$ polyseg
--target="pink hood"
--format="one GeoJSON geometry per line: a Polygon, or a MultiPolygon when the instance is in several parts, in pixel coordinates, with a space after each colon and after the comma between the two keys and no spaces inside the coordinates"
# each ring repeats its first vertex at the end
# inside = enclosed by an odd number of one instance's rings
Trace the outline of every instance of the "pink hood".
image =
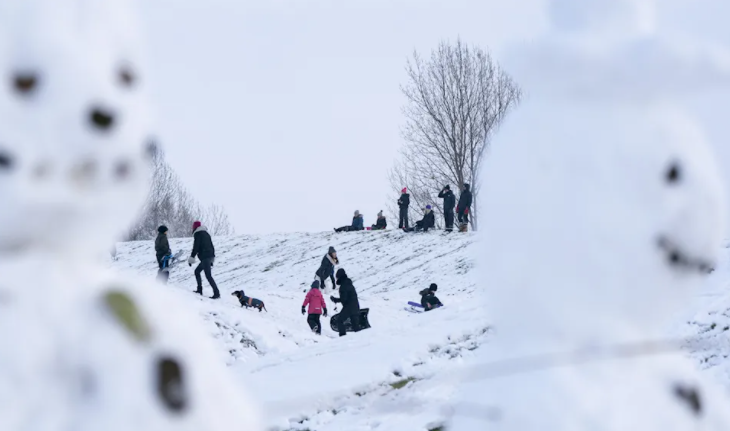
{"type": "Polygon", "coordinates": [[[307,294],[304,301],[303,306],[309,305],[308,312],[310,314],[322,314],[324,309],[326,308],[326,304],[320,289],[312,288],[307,294]]]}

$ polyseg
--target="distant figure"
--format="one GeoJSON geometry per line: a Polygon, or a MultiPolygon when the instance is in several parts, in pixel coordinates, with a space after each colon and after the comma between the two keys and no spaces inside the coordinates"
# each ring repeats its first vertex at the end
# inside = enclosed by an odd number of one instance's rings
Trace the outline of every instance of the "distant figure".
{"type": "Polygon", "coordinates": [[[169,244],[167,234],[169,229],[163,225],[157,228],[158,234],[155,241],[155,245],[156,257],[159,267],[159,271],[162,271],[164,264],[163,259],[167,256],[171,255],[171,250],[169,244]]]}
{"type": "Polygon", "coordinates": [[[403,187],[401,195],[397,202],[400,212],[399,225],[399,229],[405,228],[407,229],[409,227],[408,222],[408,210],[410,202],[410,196],[407,192],[407,188],[403,187]]]}
{"type": "Polygon", "coordinates": [[[430,287],[418,293],[421,295],[421,304],[425,311],[429,311],[435,308],[437,308],[444,305],[440,301],[435,295],[435,293],[437,290],[437,286],[435,283],[430,285],[430,287]]]}
{"type": "Polygon", "coordinates": [[[220,294],[212,275],[211,269],[214,263],[215,256],[215,252],[211,237],[207,231],[207,229],[199,220],[193,223],[193,232],[194,242],[191,256],[188,260],[190,267],[196,262],[195,258],[197,255],[200,259],[200,263],[196,268],[194,272],[197,284],[197,290],[194,292],[202,295],[202,285],[201,272],[205,272],[206,278],[213,290],[213,295],[210,299],[216,299],[220,298],[220,294]]]}
{"type": "Polygon", "coordinates": [[[470,208],[472,204],[472,194],[470,190],[470,184],[464,183],[457,207],[457,216],[459,224],[459,232],[466,232],[468,229],[470,208]]]}
{"type": "Polygon", "coordinates": [[[320,266],[315,275],[320,282],[320,286],[322,290],[326,290],[326,285],[325,280],[329,277],[332,283],[333,289],[335,285],[334,270],[336,265],[339,264],[336,251],[333,247],[330,246],[327,254],[323,258],[320,266]]]}
{"type": "Polygon", "coordinates": [[[340,287],[340,299],[333,296],[329,298],[335,303],[342,303],[343,308],[339,315],[339,337],[346,336],[346,330],[345,321],[349,318],[354,332],[358,332],[360,328],[359,320],[360,316],[360,307],[357,293],[353,284],[342,267],[336,273],[337,283],[340,287]]]}
{"type": "Polygon", "coordinates": [[[301,309],[303,315],[307,313],[306,306],[309,305],[307,322],[312,330],[316,333],[321,335],[321,331],[320,314],[327,318],[327,312],[326,303],[320,289],[320,284],[318,280],[314,280],[311,286],[311,290],[307,293],[301,309]]]}
{"type": "Polygon", "coordinates": [[[421,231],[427,232],[429,228],[430,229],[435,227],[435,216],[430,205],[427,205],[424,211],[424,215],[423,219],[416,222],[415,228],[406,228],[402,229],[406,232],[421,231]]]}
{"type": "Polygon", "coordinates": [[[387,227],[386,217],[383,215],[383,211],[381,210],[377,215],[377,219],[376,224],[372,225],[371,230],[385,230],[387,227]]]}
{"type": "Polygon", "coordinates": [[[454,210],[456,203],[455,196],[450,189],[450,185],[446,185],[441,191],[438,196],[439,198],[443,198],[443,207],[445,223],[445,230],[450,232],[453,231],[454,217],[454,210]]]}
{"type": "Polygon", "coordinates": [[[338,228],[334,229],[337,233],[341,232],[360,231],[364,230],[363,215],[357,210],[355,210],[351,226],[345,226],[338,228]]]}

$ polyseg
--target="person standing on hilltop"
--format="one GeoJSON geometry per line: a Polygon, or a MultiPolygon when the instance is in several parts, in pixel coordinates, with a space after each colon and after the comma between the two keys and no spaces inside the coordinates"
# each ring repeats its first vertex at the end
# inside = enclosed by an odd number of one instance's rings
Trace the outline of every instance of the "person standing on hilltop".
{"type": "Polygon", "coordinates": [[[408,210],[410,202],[410,196],[407,192],[407,187],[403,187],[401,195],[397,202],[400,211],[399,225],[399,229],[408,229],[408,210]]]}
{"type": "Polygon", "coordinates": [[[464,183],[457,207],[457,216],[459,224],[459,232],[466,232],[468,229],[470,208],[472,204],[472,194],[470,190],[470,184],[464,183]]]}
{"type": "Polygon", "coordinates": [[[456,202],[454,193],[450,189],[450,185],[446,185],[441,191],[438,196],[438,197],[443,199],[443,208],[445,223],[445,230],[449,232],[453,231],[454,217],[454,210],[456,202]]]}
{"type": "Polygon", "coordinates": [[[200,260],[200,264],[196,268],[194,272],[197,284],[197,290],[194,292],[202,295],[202,285],[201,272],[205,272],[206,278],[213,290],[213,295],[210,299],[217,299],[221,297],[217,286],[212,276],[212,268],[215,258],[215,251],[210,234],[207,232],[207,228],[199,221],[193,223],[193,232],[194,242],[191,256],[188,261],[190,267],[197,261],[195,259],[197,255],[200,260]]]}

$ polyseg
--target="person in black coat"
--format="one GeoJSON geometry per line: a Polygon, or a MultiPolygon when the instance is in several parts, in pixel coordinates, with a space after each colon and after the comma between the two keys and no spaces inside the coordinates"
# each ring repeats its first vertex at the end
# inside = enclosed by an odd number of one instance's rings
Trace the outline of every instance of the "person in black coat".
{"type": "Polygon", "coordinates": [[[461,228],[464,228],[469,222],[469,216],[470,208],[472,204],[472,194],[470,190],[470,186],[468,183],[464,183],[463,189],[461,194],[459,200],[457,207],[457,218],[461,228]]]}
{"type": "Polygon", "coordinates": [[[202,295],[202,285],[201,272],[205,272],[205,276],[213,290],[213,295],[210,299],[216,299],[220,298],[220,294],[216,284],[212,276],[212,268],[215,257],[215,251],[210,234],[207,232],[207,228],[197,221],[193,225],[193,232],[194,242],[191,256],[188,260],[190,267],[194,263],[196,256],[200,259],[200,263],[196,268],[194,272],[197,284],[197,289],[195,292],[202,295]]]}
{"type": "Polygon", "coordinates": [[[445,231],[452,231],[454,222],[454,210],[456,202],[454,193],[450,190],[450,186],[446,185],[441,191],[438,196],[439,198],[443,198],[443,207],[445,222],[445,231]]]}
{"type": "Polygon", "coordinates": [[[333,302],[342,304],[342,310],[339,314],[339,336],[346,336],[346,328],[344,323],[349,317],[354,332],[360,331],[359,319],[360,315],[360,307],[357,293],[351,280],[346,274],[344,269],[340,268],[337,272],[336,277],[340,292],[340,297],[336,299],[333,295],[329,297],[333,302]]]}
{"type": "Polygon", "coordinates": [[[435,308],[437,308],[444,305],[440,301],[435,295],[435,293],[437,290],[437,286],[434,282],[426,289],[418,293],[421,295],[421,304],[425,311],[429,311],[435,308]]]}
{"type": "Polygon", "coordinates": [[[334,289],[335,285],[334,271],[335,265],[339,264],[335,248],[330,246],[327,254],[323,258],[321,264],[319,268],[315,274],[319,280],[321,289],[324,290],[326,286],[324,281],[329,277],[332,283],[332,286],[334,289]]]}
{"type": "Polygon", "coordinates": [[[435,227],[435,216],[430,205],[427,205],[425,210],[423,219],[416,222],[415,228],[404,228],[403,230],[407,232],[422,231],[426,232],[430,229],[435,227]]]}
{"type": "Polygon", "coordinates": [[[377,215],[377,219],[376,224],[372,225],[371,230],[385,230],[387,227],[387,223],[386,218],[383,214],[383,213],[382,209],[377,215]]]}
{"type": "Polygon", "coordinates": [[[156,257],[160,272],[163,268],[163,260],[165,256],[171,255],[171,252],[167,236],[168,228],[163,225],[157,228],[158,233],[157,237],[155,241],[155,245],[156,257]]]}
{"type": "Polygon", "coordinates": [[[407,192],[407,188],[403,188],[402,193],[400,197],[397,202],[400,212],[399,225],[399,229],[405,228],[406,229],[409,227],[408,222],[408,210],[410,202],[410,196],[407,192]]]}

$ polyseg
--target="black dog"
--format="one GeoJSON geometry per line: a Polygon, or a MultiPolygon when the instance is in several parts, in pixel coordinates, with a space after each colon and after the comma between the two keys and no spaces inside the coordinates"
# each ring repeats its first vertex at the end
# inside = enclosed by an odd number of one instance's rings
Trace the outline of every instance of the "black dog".
{"type": "Polygon", "coordinates": [[[264,302],[258,299],[253,298],[245,296],[244,291],[236,291],[231,294],[237,297],[242,307],[252,307],[257,308],[261,313],[262,309],[267,311],[264,302]]]}

